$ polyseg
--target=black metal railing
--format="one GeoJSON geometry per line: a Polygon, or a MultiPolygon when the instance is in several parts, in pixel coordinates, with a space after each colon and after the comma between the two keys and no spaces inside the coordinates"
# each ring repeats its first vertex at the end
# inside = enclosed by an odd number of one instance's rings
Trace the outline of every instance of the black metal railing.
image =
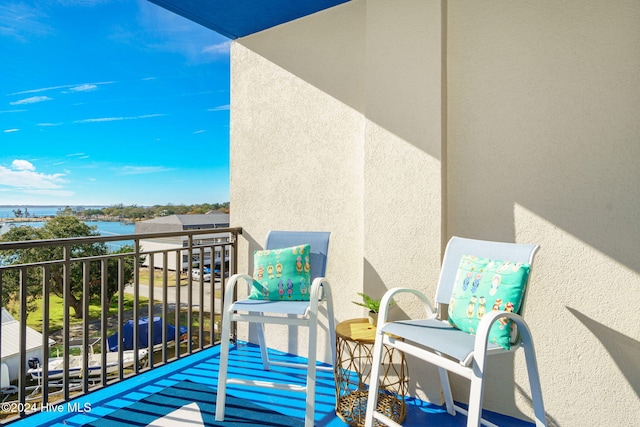
{"type": "Polygon", "coordinates": [[[224,285],[228,277],[235,273],[237,262],[237,240],[242,228],[217,228],[184,231],[0,243],[0,254],[41,253],[44,247],[51,256],[18,264],[0,265],[0,292],[2,307],[11,306],[17,319],[13,324],[19,326],[10,330],[7,322],[0,330],[0,347],[4,364],[13,356],[17,378],[9,384],[2,384],[4,400],[15,404],[2,406],[16,410],[1,413],[4,422],[27,415],[40,407],[65,402],[77,396],[114,383],[214,345],[218,342],[217,327],[220,321],[224,285]],[[31,310],[38,310],[41,315],[41,357],[31,357],[33,349],[28,345],[34,334],[27,325],[28,316],[37,316],[31,310]],[[130,242],[129,250],[88,255],[89,251],[79,249],[113,242],[130,242]],[[62,296],[62,325],[54,325],[50,315],[56,304],[50,300],[62,296]],[[8,355],[3,349],[10,340],[17,340],[18,354],[8,355]],[[80,339],[80,355],[70,354],[80,339]],[[99,308],[99,316],[91,316],[90,307],[99,308]],[[106,305],[117,296],[117,309],[106,305]],[[71,311],[83,320],[72,323],[71,311]],[[128,348],[127,342],[129,331],[132,336],[128,348]],[[52,338],[56,351],[52,356],[52,338]],[[130,301],[125,305],[126,294],[130,301]]]}

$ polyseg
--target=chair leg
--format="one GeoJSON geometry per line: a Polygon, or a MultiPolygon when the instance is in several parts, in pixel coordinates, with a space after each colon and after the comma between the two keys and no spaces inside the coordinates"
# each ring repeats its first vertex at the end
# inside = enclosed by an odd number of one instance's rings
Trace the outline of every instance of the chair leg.
{"type": "Polygon", "coordinates": [[[444,398],[447,411],[450,415],[456,415],[456,411],[454,405],[451,389],[450,382],[447,370],[439,367],[438,369],[444,398]]]}
{"type": "Polygon", "coordinates": [[[315,405],[316,384],[317,376],[317,340],[318,318],[317,313],[311,313],[309,321],[309,341],[307,367],[306,396],[305,427],[314,427],[315,405]]]}
{"type": "Polygon", "coordinates": [[[367,406],[365,418],[365,427],[373,427],[374,423],[374,414],[377,404],[379,389],[379,381],[383,350],[383,336],[377,334],[374,345],[372,357],[372,367],[370,381],[369,392],[367,402],[367,406]]]}
{"type": "Polygon", "coordinates": [[[330,290],[326,291],[326,304],[327,314],[328,332],[331,349],[331,363],[333,368],[335,368],[337,362],[336,351],[335,319],[332,302],[332,296],[330,290]]]}
{"type": "Polygon", "coordinates": [[[218,381],[215,417],[216,421],[223,421],[225,416],[226,394],[226,389],[229,359],[230,330],[231,320],[230,321],[231,313],[225,313],[223,317],[220,348],[220,360],[218,376],[218,381]]]}
{"type": "Polygon", "coordinates": [[[484,358],[476,358],[473,363],[473,370],[471,380],[471,384],[469,400],[467,427],[473,427],[471,426],[479,427],[481,422],[482,404],[484,389],[484,384],[483,379],[486,366],[484,358]]]}
{"type": "Polygon", "coordinates": [[[265,336],[264,325],[263,323],[255,323],[256,330],[258,338],[258,342],[261,354],[262,361],[264,370],[270,370],[270,366],[271,364],[268,356],[267,347],[265,336]]]}
{"type": "Polygon", "coordinates": [[[537,427],[546,427],[547,425],[546,417],[545,413],[540,380],[534,346],[530,332],[527,327],[526,333],[523,333],[521,328],[522,342],[522,346],[525,353],[525,357],[531,392],[532,402],[534,410],[535,422],[537,427]]]}

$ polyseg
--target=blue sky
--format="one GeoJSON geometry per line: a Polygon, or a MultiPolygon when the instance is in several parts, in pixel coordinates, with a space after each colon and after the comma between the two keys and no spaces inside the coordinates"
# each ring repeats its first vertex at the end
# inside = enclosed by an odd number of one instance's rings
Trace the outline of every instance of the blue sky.
{"type": "Polygon", "coordinates": [[[145,0],[41,0],[23,1],[3,0],[0,6],[0,194],[0,205],[89,205],[135,204],[139,205],[210,203],[229,201],[229,39],[145,0]]]}

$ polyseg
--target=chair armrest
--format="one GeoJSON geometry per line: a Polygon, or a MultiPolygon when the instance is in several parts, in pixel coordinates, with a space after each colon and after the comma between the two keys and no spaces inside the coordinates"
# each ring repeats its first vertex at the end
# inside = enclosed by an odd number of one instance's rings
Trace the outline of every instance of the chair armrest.
{"type": "Polygon", "coordinates": [[[422,293],[422,292],[415,289],[396,287],[388,290],[384,295],[381,301],[380,310],[378,317],[378,326],[381,326],[387,322],[388,312],[391,305],[393,297],[399,294],[408,293],[418,297],[422,301],[425,311],[426,317],[429,318],[433,317],[435,312],[433,306],[427,296],[422,293]]]}
{"type": "Polygon", "coordinates": [[[313,280],[310,290],[310,299],[314,297],[319,300],[322,300],[328,296],[326,294],[328,290],[330,292],[328,280],[324,277],[318,277],[313,280]]]}
{"type": "Polygon", "coordinates": [[[524,319],[518,314],[514,312],[509,312],[501,310],[491,310],[484,315],[480,321],[477,328],[474,349],[474,355],[486,354],[488,343],[488,335],[493,324],[501,318],[505,317],[513,321],[518,329],[521,341],[527,340],[531,341],[531,334],[528,326],[524,319]]]}
{"type": "Polygon", "coordinates": [[[310,310],[317,312],[318,304],[319,301],[328,300],[331,304],[332,300],[332,296],[330,286],[328,280],[324,277],[318,277],[313,280],[311,287],[309,296],[310,300],[310,310]]]}
{"type": "Polygon", "coordinates": [[[239,280],[244,280],[247,284],[248,292],[250,292],[253,281],[252,277],[246,274],[234,274],[228,280],[225,287],[224,297],[225,313],[233,302],[235,302],[234,298],[235,290],[239,280]]]}

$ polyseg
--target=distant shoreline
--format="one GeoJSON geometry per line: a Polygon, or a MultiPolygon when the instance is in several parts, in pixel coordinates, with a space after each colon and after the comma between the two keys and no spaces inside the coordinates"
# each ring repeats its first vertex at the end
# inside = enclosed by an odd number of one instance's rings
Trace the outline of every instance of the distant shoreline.
{"type": "Polygon", "coordinates": [[[47,216],[45,217],[35,217],[21,218],[17,217],[11,218],[0,218],[0,222],[40,222],[50,220],[54,218],[54,216],[47,216]]]}
{"type": "MultiPolygon", "coordinates": [[[[37,222],[43,222],[51,220],[55,218],[55,216],[45,216],[41,217],[37,217],[19,218],[21,217],[5,218],[7,217],[0,218],[0,223],[14,223],[37,222]]],[[[129,223],[133,224],[135,221],[131,219],[125,218],[106,216],[99,216],[95,217],[76,217],[78,220],[83,221],[110,222],[116,222],[129,223]]]]}

